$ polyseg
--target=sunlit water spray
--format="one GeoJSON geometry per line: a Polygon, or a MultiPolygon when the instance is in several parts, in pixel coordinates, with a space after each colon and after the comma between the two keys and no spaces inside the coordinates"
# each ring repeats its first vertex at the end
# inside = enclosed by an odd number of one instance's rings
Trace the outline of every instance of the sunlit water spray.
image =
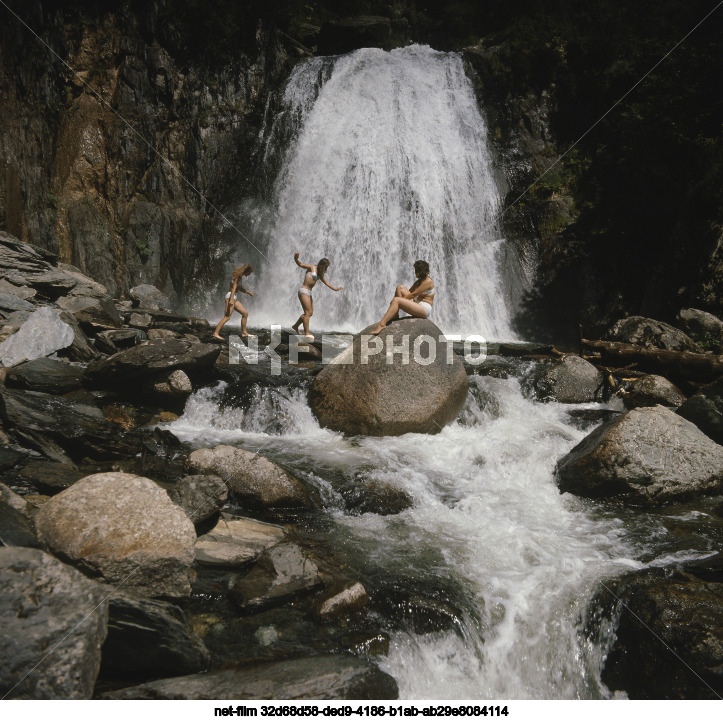
{"type": "MultiPolygon", "coordinates": [[[[571,423],[568,406],[556,403],[540,404],[524,396],[519,380],[472,376],[468,401],[457,422],[434,436],[415,434],[396,437],[350,439],[320,427],[309,409],[304,388],[257,389],[248,410],[219,407],[223,387],[199,391],[190,399],[183,417],[170,427],[175,434],[198,445],[234,443],[277,460],[316,488],[336,526],[331,539],[335,553],[372,577],[382,569],[390,575],[413,576],[427,583],[442,577],[455,579],[465,598],[450,600],[460,608],[461,630],[422,635],[400,631],[393,633],[390,655],[378,662],[399,682],[401,698],[599,698],[609,695],[599,678],[607,639],[589,640],[582,631],[584,612],[600,581],[646,565],[660,565],[672,559],[658,518],[616,510],[614,515],[595,504],[558,491],[553,474],[556,461],[587,434],[571,423]],[[348,514],[332,481],[339,474],[391,483],[413,498],[413,507],[392,516],[348,514]]],[[[674,551],[676,560],[706,556],[705,550],[674,551]]]]}
{"type": "Polygon", "coordinates": [[[266,247],[267,256],[255,279],[259,297],[251,304],[254,324],[292,323],[301,312],[297,292],[304,274],[293,262],[294,251],[300,252],[303,261],[314,264],[324,255],[332,261],[328,278],[345,289],[338,294],[319,284],[315,292],[314,327],[356,331],[381,317],[398,284],[412,285],[414,260],[425,259],[437,288],[433,320],[446,332],[478,333],[489,339],[512,339],[509,290],[524,274],[514,253],[508,252],[498,226],[500,200],[487,139],[487,127],[460,56],[416,45],[390,52],[368,48],[340,57],[311,59],[297,65],[285,88],[281,110],[269,121],[261,138],[262,167],[280,167],[273,188],[271,205],[256,222],[256,240],[266,247]]]}

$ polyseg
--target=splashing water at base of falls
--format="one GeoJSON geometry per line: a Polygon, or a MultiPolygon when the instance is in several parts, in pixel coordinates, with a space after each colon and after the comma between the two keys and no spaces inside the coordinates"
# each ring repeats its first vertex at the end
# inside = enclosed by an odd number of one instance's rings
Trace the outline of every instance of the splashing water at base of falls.
{"type": "Polygon", "coordinates": [[[338,58],[313,58],[297,65],[287,84],[282,108],[264,134],[265,160],[270,165],[280,146],[289,145],[274,186],[271,217],[264,232],[267,258],[257,276],[258,297],[252,306],[254,324],[291,324],[301,312],[297,294],[304,272],[293,263],[293,253],[299,251],[303,262],[315,263],[324,255],[331,260],[328,278],[345,289],[337,294],[319,283],[315,292],[313,326],[326,329],[357,330],[380,318],[399,283],[409,286],[414,282],[412,263],[419,258],[428,261],[437,290],[433,319],[446,333],[474,333],[489,339],[512,339],[508,291],[523,275],[519,262],[500,237],[497,221],[500,201],[493,173],[486,126],[460,56],[417,45],[389,52],[368,48],[338,58]]]}
{"type": "Polygon", "coordinates": [[[464,599],[452,599],[459,609],[461,629],[421,635],[404,631],[393,631],[389,656],[376,661],[398,681],[401,698],[471,699],[476,698],[604,698],[610,695],[599,677],[609,638],[590,640],[583,630],[586,606],[601,581],[634,569],[658,565],[674,553],[678,559],[704,557],[710,548],[676,549],[656,515],[630,515],[619,507],[612,513],[593,503],[559,492],[554,477],[555,462],[588,433],[572,424],[569,409],[594,407],[535,402],[524,396],[518,378],[472,377],[467,403],[457,422],[436,435],[407,434],[401,437],[346,437],[318,427],[301,388],[259,388],[247,410],[219,407],[223,387],[198,391],[190,400],[182,417],[169,426],[176,435],[197,445],[229,443],[256,451],[282,464],[317,489],[334,526],[331,537],[333,552],[351,567],[361,568],[369,579],[383,572],[432,584],[439,578],[451,579],[463,591],[464,599]],[[396,515],[349,514],[333,487],[335,478],[343,474],[361,483],[363,479],[393,484],[411,496],[414,506],[396,515]]]}

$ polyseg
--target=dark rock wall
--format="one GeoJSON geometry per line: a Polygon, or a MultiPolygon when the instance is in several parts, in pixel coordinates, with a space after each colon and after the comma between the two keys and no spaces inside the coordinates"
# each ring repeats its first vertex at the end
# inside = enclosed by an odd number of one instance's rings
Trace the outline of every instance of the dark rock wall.
{"type": "Polygon", "coordinates": [[[288,57],[273,28],[260,19],[249,28],[247,43],[223,48],[223,62],[191,48],[184,16],[174,13],[173,2],[111,3],[112,10],[94,11],[94,3],[56,3],[35,1],[12,6],[21,17],[77,74],[72,72],[3,7],[0,40],[0,228],[50,250],[104,284],[118,297],[139,283],[152,283],[182,302],[189,286],[214,270],[210,250],[222,220],[217,212],[244,185],[245,157],[257,130],[269,87],[289,70],[288,57]]]}

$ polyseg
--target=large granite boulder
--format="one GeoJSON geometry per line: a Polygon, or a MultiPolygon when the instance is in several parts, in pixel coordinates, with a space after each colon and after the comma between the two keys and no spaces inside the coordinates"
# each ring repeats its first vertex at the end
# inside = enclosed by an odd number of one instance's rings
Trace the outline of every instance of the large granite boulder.
{"type": "Polygon", "coordinates": [[[243,517],[234,517],[223,515],[215,527],[197,539],[195,547],[196,561],[205,565],[218,566],[243,566],[257,559],[262,552],[281,542],[285,535],[283,527],[243,517]]]}
{"type": "Polygon", "coordinates": [[[635,380],[631,385],[629,393],[625,397],[625,405],[630,409],[638,407],[644,407],[662,405],[676,408],[685,402],[686,396],[678,387],[664,377],[656,375],[645,375],[635,380]]]}
{"type": "Polygon", "coordinates": [[[156,678],[160,675],[184,674],[199,671],[206,667],[210,659],[208,651],[200,639],[189,628],[183,612],[178,606],[164,601],[140,598],[117,592],[109,598],[108,634],[102,649],[102,667],[104,672],[108,670],[129,674],[136,678],[140,676],[156,678]]]}
{"type": "Polygon", "coordinates": [[[225,481],[234,495],[245,504],[252,507],[269,508],[310,508],[314,505],[307,490],[298,480],[269,460],[255,453],[224,445],[219,445],[212,448],[204,448],[192,452],[185,463],[189,474],[216,475],[225,481]]]}
{"type": "Polygon", "coordinates": [[[107,590],[43,551],[29,548],[0,548],[0,696],[16,699],[86,699],[91,697],[100,666],[102,645],[105,638],[108,613],[107,590]]]}
{"type": "Polygon", "coordinates": [[[377,337],[368,335],[373,326],[364,329],[342,353],[334,358],[315,378],[309,391],[309,404],[321,425],[343,433],[380,436],[409,433],[436,433],[455,420],[467,398],[468,380],[462,362],[445,340],[441,330],[429,320],[410,318],[390,323],[377,337]]]}
{"type": "Polygon", "coordinates": [[[719,491],[723,482],[723,448],[704,435],[696,426],[662,405],[648,408],[638,408],[602,424],[557,463],[558,484],[561,490],[592,498],[621,497],[636,503],[647,505],[719,491]]]}
{"type": "Polygon", "coordinates": [[[695,335],[702,339],[708,336],[714,340],[723,341],[723,321],[714,315],[701,310],[690,308],[680,310],[677,316],[676,320],[678,324],[686,333],[695,335]]]}
{"type": "Polygon", "coordinates": [[[664,322],[639,316],[631,316],[616,322],[607,332],[604,337],[605,340],[639,345],[650,348],[656,348],[679,351],[703,352],[700,346],[682,331],[664,322]]]}
{"type": "Polygon", "coordinates": [[[603,374],[589,361],[574,355],[567,355],[560,362],[548,367],[544,368],[535,384],[538,397],[543,400],[552,400],[564,403],[580,403],[598,401],[602,400],[604,385],[603,374]]]}
{"type": "Polygon", "coordinates": [[[588,633],[597,637],[602,629],[615,628],[614,640],[605,660],[602,679],[612,691],[625,691],[630,699],[718,699],[723,692],[723,583],[697,577],[685,571],[654,568],[635,572],[607,583],[589,606],[588,633]]]}
{"type": "Polygon", "coordinates": [[[109,357],[90,364],[85,374],[88,381],[98,385],[115,384],[122,384],[155,376],[165,371],[181,370],[189,373],[213,366],[221,350],[220,346],[212,344],[194,343],[187,340],[167,338],[147,341],[109,357]]]}
{"type": "Polygon", "coordinates": [[[398,688],[394,679],[369,661],[345,654],[323,655],[253,665],[245,668],[218,670],[207,673],[161,680],[104,694],[102,698],[119,699],[213,700],[219,699],[280,700],[318,699],[323,700],[377,700],[398,698],[398,688]]]}
{"type": "Polygon", "coordinates": [[[45,357],[61,349],[71,346],[74,340],[74,334],[72,328],[58,317],[58,311],[48,307],[42,307],[29,315],[28,319],[21,325],[18,331],[0,343],[0,362],[4,367],[9,367],[25,361],[45,357]]]}
{"type": "Polygon", "coordinates": [[[142,284],[130,289],[129,293],[135,305],[154,310],[171,311],[171,305],[169,300],[159,289],[152,285],[148,284],[142,284]]]}
{"type": "Polygon", "coordinates": [[[125,473],[100,473],[88,476],[54,497],[42,506],[35,519],[39,539],[51,550],[108,583],[122,585],[122,589],[148,596],[177,598],[189,596],[194,575],[192,567],[196,534],[192,523],[181,509],[170,500],[166,492],[148,478],[125,473]]]}
{"type": "Polygon", "coordinates": [[[706,386],[680,406],[677,414],[692,422],[709,437],[718,443],[723,445],[723,376],[706,386]]]}

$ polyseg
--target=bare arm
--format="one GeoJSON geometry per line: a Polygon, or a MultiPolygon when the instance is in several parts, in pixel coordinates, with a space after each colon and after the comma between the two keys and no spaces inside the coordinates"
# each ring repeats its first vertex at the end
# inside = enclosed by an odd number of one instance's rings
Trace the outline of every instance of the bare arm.
{"type": "Polygon", "coordinates": [[[255,294],[251,291],[244,288],[241,281],[239,281],[239,285],[238,287],[239,291],[253,297],[254,295],[255,294]]]}
{"type": "Polygon", "coordinates": [[[339,291],[343,289],[343,286],[335,287],[324,277],[321,279],[324,284],[331,289],[335,291],[339,291]]]}
{"type": "Polygon", "coordinates": [[[415,297],[417,288],[420,284],[420,280],[416,280],[407,293],[403,293],[401,297],[405,299],[409,299],[413,300],[415,297]]]}
{"type": "Polygon", "coordinates": [[[434,285],[432,280],[429,278],[425,278],[422,282],[418,281],[414,284],[410,290],[410,296],[415,300],[422,295],[425,291],[432,290],[434,285]]]}
{"type": "Polygon", "coordinates": [[[296,265],[305,269],[310,272],[312,272],[314,267],[313,265],[307,264],[300,262],[299,257],[300,254],[297,251],[294,255],[294,258],[296,265]]]}

